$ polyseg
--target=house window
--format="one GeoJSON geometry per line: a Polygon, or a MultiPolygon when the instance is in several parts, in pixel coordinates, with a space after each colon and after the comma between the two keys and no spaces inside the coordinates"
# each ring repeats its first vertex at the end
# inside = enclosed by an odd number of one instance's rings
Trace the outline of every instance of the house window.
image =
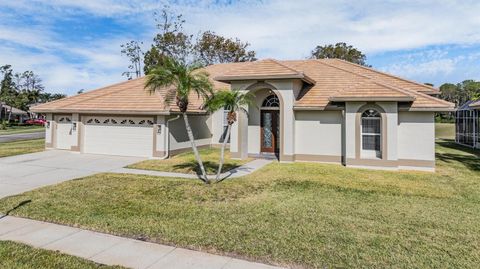
{"type": "Polygon", "coordinates": [[[263,104],[262,102],[262,107],[279,107],[279,102],[280,104],[278,97],[274,94],[272,94],[270,95],[264,99],[263,104]]]}
{"type": "Polygon", "coordinates": [[[379,158],[381,153],[381,117],[379,112],[373,109],[367,109],[361,116],[362,143],[362,155],[365,157],[375,157],[379,158]]]}

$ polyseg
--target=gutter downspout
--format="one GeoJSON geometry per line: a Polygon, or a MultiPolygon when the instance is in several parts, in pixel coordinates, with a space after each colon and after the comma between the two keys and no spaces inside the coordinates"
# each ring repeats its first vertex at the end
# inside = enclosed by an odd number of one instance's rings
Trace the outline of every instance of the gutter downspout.
{"type": "Polygon", "coordinates": [[[176,120],[180,118],[180,115],[178,115],[175,117],[167,120],[165,124],[165,136],[164,140],[165,154],[163,157],[159,158],[160,160],[164,160],[168,158],[169,156],[169,136],[170,138],[169,131],[169,122],[172,121],[176,120]]]}

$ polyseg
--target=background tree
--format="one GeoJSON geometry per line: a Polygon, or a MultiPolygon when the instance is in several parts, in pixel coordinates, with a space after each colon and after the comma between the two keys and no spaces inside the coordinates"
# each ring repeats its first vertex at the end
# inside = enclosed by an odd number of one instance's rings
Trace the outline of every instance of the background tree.
{"type": "Polygon", "coordinates": [[[44,103],[49,102],[60,99],[68,97],[66,96],[68,95],[59,93],[55,93],[43,92],[45,93],[41,93],[39,99],[39,103],[44,103]]]}
{"type": "Polygon", "coordinates": [[[200,98],[207,100],[210,96],[212,92],[212,85],[208,78],[208,74],[203,71],[199,70],[200,66],[196,65],[189,65],[172,58],[165,58],[163,64],[154,68],[149,71],[145,85],[145,88],[148,88],[151,93],[166,87],[175,87],[176,103],[183,117],[186,129],[195,157],[200,169],[201,178],[205,183],[209,183],[204,166],[198,151],[193,133],[189,123],[187,112],[188,108],[190,94],[194,92],[200,98]]]}
{"type": "Polygon", "coordinates": [[[169,6],[165,6],[159,13],[154,13],[157,28],[159,32],[154,38],[150,50],[145,53],[144,70],[145,74],[148,74],[151,69],[158,65],[162,65],[167,58],[172,58],[182,63],[187,64],[189,62],[193,47],[192,42],[193,35],[184,33],[183,24],[184,26],[185,21],[182,14],[176,14],[169,10],[169,6]]]}
{"type": "Polygon", "coordinates": [[[43,87],[41,78],[32,71],[26,71],[22,73],[18,73],[14,76],[17,78],[17,89],[18,95],[15,104],[16,107],[23,110],[28,111],[30,106],[39,102],[40,97],[41,93],[45,90],[44,85],[43,87]]]}
{"type": "MultiPolygon", "coordinates": [[[[480,99],[480,82],[473,80],[466,80],[458,84],[449,83],[445,83],[440,86],[440,98],[447,101],[454,103],[457,107],[461,106],[467,102],[471,100],[476,100],[480,99]]],[[[436,117],[438,121],[445,122],[454,122],[454,113],[450,112],[445,113],[436,113],[436,117]]]]}
{"type": "Polygon", "coordinates": [[[242,93],[237,90],[228,91],[228,90],[216,92],[206,103],[205,108],[210,112],[214,112],[219,110],[224,109],[228,111],[227,118],[227,132],[222,144],[219,165],[216,176],[216,180],[218,183],[224,162],[224,154],[227,143],[230,137],[232,125],[237,121],[237,112],[249,113],[244,109],[245,105],[253,105],[253,94],[249,93],[242,93]]]}
{"type": "Polygon", "coordinates": [[[121,54],[127,56],[131,64],[128,67],[129,71],[122,73],[122,76],[126,76],[128,80],[132,79],[134,75],[137,78],[142,76],[142,63],[144,59],[144,54],[141,48],[142,42],[138,42],[133,40],[121,45],[121,54]]]}
{"type": "Polygon", "coordinates": [[[197,59],[204,65],[209,65],[219,63],[238,62],[255,61],[256,52],[247,48],[251,45],[247,42],[243,42],[236,38],[227,38],[218,35],[211,31],[206,31],[201,34],[197,40],[194,49],[197,54],[197,59]]]}
{"type": "Polygon", "coordinates": [[[3,105],[9,107],[9,112],[7,116],[7,120],[10,121],[11,119],[11,114],[12,108],[17,100],[18,94],[15,83],[14,79],[15,77],[11,65],[5,65],[0,67],[0,71],[2,76],[2,79],[0,83],[0,103],[3,103],[0,111],[4,111],[3,105]]]}
{"type": "Polygon", "coordinates": [[[440,98],[441,98],[447,101],[455,103],[458,107],[462,105],[468,101],[472,100],[476,100],[480,98],[480,81],[470,80],[464,80],[463,82],[455,84],[450,83],[446,83],[440,86],[440,98]]]}
{"type": "Polygon", "coordinates": [[[47,102],[66,97],[66,94],[56,94],[46,93],[41,78],[32,71],[26,71],[22,73],[15,73],[10,65],[5,65],[0,67],[0,118],[5,118],[3,105],[5,104],[9,112],[6,118],[10,121],[11,119],[12,106],[29,112],[30,106],[35,104],[47,102]]]}
{"type": "Polygon", "coordinates": [[[166,58],[172,58],[185,64],[199,63],[206,65],[217,63],[251,61],[255,61],[255,51],[249,49],[250,44],[247,42],[243,42],[236,38],[225,38],[211,31],[201,32],[194,39],[194,35],[185,32],[183,27],[185,23],[183,15],[173,13],[167,6],[159,12],[154,14],[157,28],[159,33],[155,35],[151,48],[144,53],[144,73],[147,74],[158,65],[162,65],[166,58]]]}
{"type": "Polygon", "coordinates": [[[318,46],[311,52],[311,59],[326,59],[335,58],[340,59],[361,65],[367,66],[366,61],[366,56],[359,50],[348,44],[341,42],[334,45],[330,45],[318,46]]]}

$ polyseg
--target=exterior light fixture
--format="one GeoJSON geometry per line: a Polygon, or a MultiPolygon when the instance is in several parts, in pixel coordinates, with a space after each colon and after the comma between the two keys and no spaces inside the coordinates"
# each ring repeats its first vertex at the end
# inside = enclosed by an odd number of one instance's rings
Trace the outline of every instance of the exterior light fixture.
{"type": "Polygon", "coordinates": [[[72,127],[73,131],[76,131],[77,127],[77,122],[72,122],[72,127]]]}

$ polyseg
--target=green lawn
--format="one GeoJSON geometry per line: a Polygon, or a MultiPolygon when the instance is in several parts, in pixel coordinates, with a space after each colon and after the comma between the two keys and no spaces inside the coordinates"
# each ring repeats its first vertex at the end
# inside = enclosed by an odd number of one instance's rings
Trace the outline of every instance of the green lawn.
{"type": "MultiPolygon", "coordinates": [[[[172,172],[196,174],[200,173],[200,170],[194,157],[193,152],[189,151],[164,160],[148,160],[127,166],[127,168],[172,172]]],[[[209,174],[215,174],[218,168],[218,164],[220,153],[220,148],[208,148],[199,150],[203,162],[208,175],[209,174]]],[[[244,164],[252,160],[236,160],[230,159],[230,153],[228,149],[225,152],[225,162],[222,168],[222,173],[244,164]]]]}
{"type": "Polygon", "coordinates": [[[13,134],[26,133],[41,132],[45,130],[46,129],[42,126],[37,126],[31,125],[33,126],[15,126],[7,127],[7,129],[5,130],[0,130],[0,135],[13,134]]]}
{"type": "Polygon", "coordinates": [[[309,163],[273,163],[246,177],[227,180],[219,184],[205,185],[196,180],[165,178],[124,174],[100,174],[47,187],[0,200],[0,212],[4,212],[27,200],[32,201],[10,213],[14,215],[65,224],[104,232],[211,252],[231,255],[275,264],[311,268],[477,268],[480,260],[480,155],[447,141],[439,141],[437,145],[437,172],[398,172],[351,169],[336,165],[309,163]]]}
{"type": "Polygon", "coordinates": [[[45,140],[43,139],[35,139],[33,140],[26,140],[11,142],[6,142],[0,143],[0,157],[3,157],[24,154],[38,152],[43,151],[45,148],[45,140]]]}
{"type": "Polygon", "coordinates": [[[438,140],[438,138],[443,139],[455,139],[455,124],[451,123],[435,123],[435,135],[438,140]]]}
{"type": "Polygon", "coordinates": [[[111,268],[123,268],[123,267],[102,265],[72,256],[53,251],[44,250],[31,247],[27,245],[8,241],[0,241],[0,268],[25,269],[59,268],[79,269],[102,268],[106,269],[111,268]]]}

